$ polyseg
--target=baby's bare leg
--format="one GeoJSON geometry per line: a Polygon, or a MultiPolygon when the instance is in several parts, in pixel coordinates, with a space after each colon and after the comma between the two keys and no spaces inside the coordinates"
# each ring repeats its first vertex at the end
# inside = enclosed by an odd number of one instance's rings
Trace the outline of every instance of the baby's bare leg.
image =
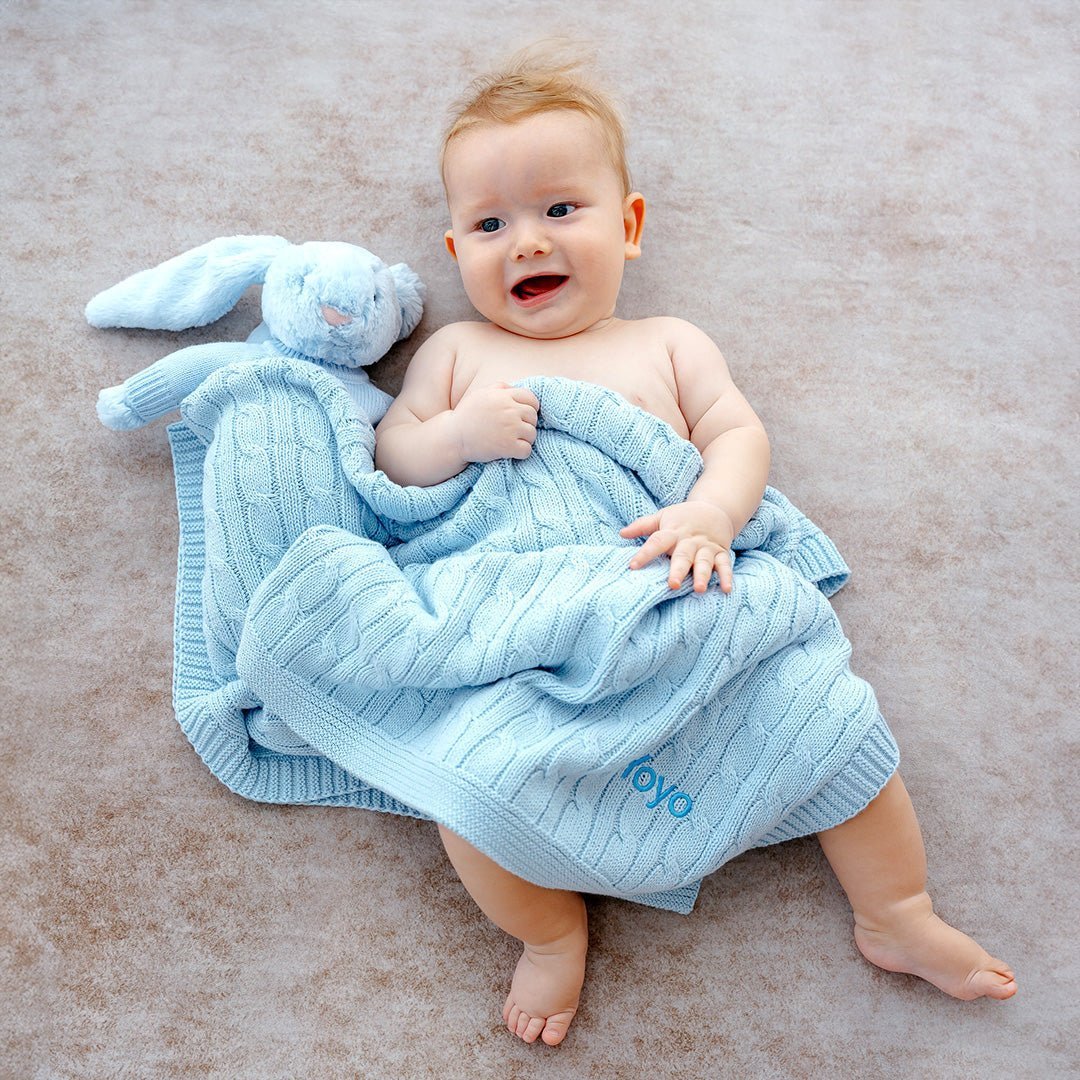
{"type": "Polygon", "coordinates": [[[583,981],[588,937],[586,912],[582,897],[574,892],[542,888],[512,874],[440,824],[439,831],[448,856],[466,888],[483,912],[503,930],[521,941],[524,946],[502,1014],[509,1030],[530,1044],[539,1037],[550,1046],[561,1042],[576,1011],[583,981]]]}
{"type": "Polygon", "coordinates": [[[984,996],[1001,999],[1011,997],[1017,990],[1012,971],[970,938],[937,918],[926,890],[926,861],[920,829],[911,801],[899,774],[895,774],[878,796],[856,817],[819,835],[820,843],[852,906],[855,917],[855,940],[865,958],[886,970],[916,974],[955,997],[968,1000],[984,996]]]}

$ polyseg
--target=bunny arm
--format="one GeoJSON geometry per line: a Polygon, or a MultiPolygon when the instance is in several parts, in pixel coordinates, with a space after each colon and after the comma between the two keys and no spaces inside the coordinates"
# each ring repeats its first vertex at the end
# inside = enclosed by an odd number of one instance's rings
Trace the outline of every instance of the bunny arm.
{"type": "Polygon", "coordinates": [[[362,369],[353,369],[323,364],[317,365],[331,375],[344,386],[358,415],[364,419],[374,427],[383,417],[393,400],[392,396],[377,387],[371,382],[367,372],[362,369]]]}
{"type": "Polygon", "coordinates": [[[233,343],[204,344],[187,347],[170,354],[116,386],[100,391],[97,406],[98,415],[104,425],[115,430],[134,430],[173,410],[213,372],[229,364],[277,355],[272,346],[260,343],[233,343]]]}

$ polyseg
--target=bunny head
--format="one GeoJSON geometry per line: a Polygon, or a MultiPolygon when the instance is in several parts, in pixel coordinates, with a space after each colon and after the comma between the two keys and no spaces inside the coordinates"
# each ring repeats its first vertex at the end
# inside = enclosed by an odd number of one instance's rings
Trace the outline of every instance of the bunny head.
{"type": "Polygon", "coordinates": [[[264,281],[262,305],[265,324],[277,347],[288,355],[353,368],[368,365],[383,356],[395,342],[408,336],[421,320],[424,288],[417,275],[405,264],[388,265],[364,248],[341,242],[310,242],[294,246],[279,236],[233,236],[216,239],[130,277],[94,297],[86,307],[86,317],[93,326],[179,330],[211,323],[233,308],[248,287],[264,281]]]}
{"type": "Polygon", "coordinates": [[[417,276],[404,264],[390,266],[363,248],[340,242],[311,242],[287,247],[276,255],[266,270],[261,309],[268,329],[284,351],[348,368],[368,365],[384,355],[395,342],[408,336],[418,323],[422,312],[422,286],[417,276]]]}

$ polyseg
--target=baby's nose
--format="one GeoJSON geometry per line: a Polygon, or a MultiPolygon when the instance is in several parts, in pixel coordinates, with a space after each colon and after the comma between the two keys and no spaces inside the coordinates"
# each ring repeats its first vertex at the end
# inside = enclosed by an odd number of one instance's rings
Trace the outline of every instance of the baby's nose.
{"type": "Polygon", "coordinates": [[[551,243],[547,236],[538,230],[523,230],[518,234],[514,248],[514,257],[517,261],[546,255],[551,253],[552,247],[551,243]]]}

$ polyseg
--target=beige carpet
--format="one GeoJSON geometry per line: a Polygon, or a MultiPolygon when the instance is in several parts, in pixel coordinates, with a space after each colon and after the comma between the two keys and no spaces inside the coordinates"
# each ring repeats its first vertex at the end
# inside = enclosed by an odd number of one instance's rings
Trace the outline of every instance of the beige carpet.
{"type": "Polygon", "coordinates": [[[1065,1077],[1078,1075],[1077,834],[1077,159],[1076,6],[1064,0],[994,2],[534,3],[27,2],[0,4],[0,297],[2,301],[3,937],[0,1074],[15,1077],[680,1077],[1065,1077]],[[958,1003],[916,980],[871,969],[854,949],[844,900],[813,839],[746,854],[709,879],[690,918],[600,898],[591,904],[593,952],[582,1012],[563,1048],[525,1047],[500,1028],[499,1013],[516,951],[473,907],[449,869],[432,826],[358,811],[260,806],[237,799],[209,775],[176,726],[169,703],[176,518],[163,422],[124,436],[98,426],[95,394],[182,344],[243,338],[259,318],[255,291],[218,325],[182,334],[91,330],[81,319],[86,299],[123,276],[218,235],[246,232],[356,241],[421,273],[431,292],[424,323],[373,374],[392,392],[418,343],[469,308],[440,240],[446,223],[434,154],[444,109],[474,67],[544,33],[563,30],[593,39],[629,116],[634,180],[650,201],[643,259],[629,267],[621,313],[682,315],[711,333],[771,432],[774,482],[833,535],[855,572],[835,604],[902,747],[904,774],[922,818],[939,910],[1015,965],[1022,991],[1011,1003],[958,1003]]]}

